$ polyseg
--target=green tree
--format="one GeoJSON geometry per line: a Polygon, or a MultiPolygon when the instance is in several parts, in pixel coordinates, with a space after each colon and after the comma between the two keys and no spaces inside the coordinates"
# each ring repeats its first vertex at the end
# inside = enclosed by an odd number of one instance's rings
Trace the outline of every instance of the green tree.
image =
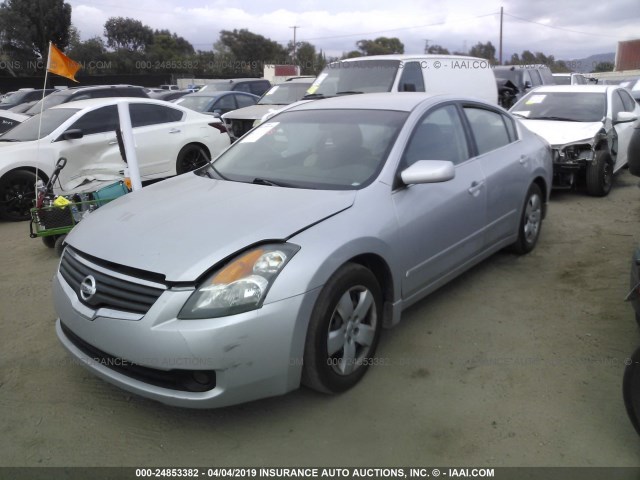
{"type": "Polygon", "coordinates": [[[441,54],[448,55],[450,54],[449,50],[439,45],[435,44],[430,46],[429,46],[426,53],[429,54],[441,54]]]}
{"type": "Polygon", "coordinates": [[[109,54],[102,38],[97,36],[84,41],[80,41],[78,37],[73,39],[69,47],[68,54],[73,60],[83,64],[83,73],[90,75],[98,73],[104,74],[109,72],[104,70],[105,66],[109,64],[109,54]]]}
{"type": "Polygon", "coordinates": [[[104,34],[107,40],[107,46],[117,50],[127,50],[131,52],[143,52],[153,41],[153,30],[139,21],[131,18],[117,17],[111,17],[105,22],[104,29],[104,34]]]}
{"type": "MultiPolygon", "coordinates": [[[[300,66],[301,74],[304,75],[316,75],[323,69],[326,64],[323,54],[316,52],[315,46],[308,42],[297,42],[295,64],[300,66]]],[[[287,52],[293,57],[293,43],[291,40],[287,46],[287,52]]]]}
{"type": "Polygon", "coordinates": [[[595,65],[593,72],[609,72],[613,71],[615,65],[611,62],[600,62],[595,65]]]}
{"type": "Polygon", "coordinates": [[[471,56],[482,58],[488,60],[493,64],[498,63],[495,57],[496,49],[489,40],[486,44],[479,42],[470,49],[469,54],[471,56]]]}
{"type": "Polygon", "coordinates": [[[388,38],[390,37],[379,37],[374,40],[368,40],[364,39],[355,43],[364,56],[388,54],[400,54],[404,53],[404,44],[396,37],[388,38]]]}
{"type": "Polygon", "coordinates": [[[31,60],[35,54],[47,59],[49,42],[53,42],[58,47],[63,50],[67,48],[70,38],[69,32],[71,23],[71,5],[61,0],[6,0],[0,6],[0,28],[3,51],[31,60]]]}
{"type": "Polygon", "coordinates": [[[216,50],[224,55],[231,55],[235,63],[238,68],[234,68],[235,73],[242,72],[253,75],[262,75],[264,64],[275,64],[286,63],[288,56],[287,50],[280,44],[261,35],[253,33],[246,29],[239,30],[235,29],[233,31],[223,30],[220,32],[219,43],[216,44],[216,50]]]}

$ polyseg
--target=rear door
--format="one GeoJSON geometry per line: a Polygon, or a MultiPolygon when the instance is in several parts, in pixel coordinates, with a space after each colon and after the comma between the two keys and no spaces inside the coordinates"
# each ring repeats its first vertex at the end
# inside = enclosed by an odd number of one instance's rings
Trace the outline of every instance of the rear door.
{"type": "MultiPolygon", "coordinates": [[[[634,122],[624,122],[613,125],[617,136],[617,144],[614,148],[617,150],[616,159],[614,167],[614,171],[616,171],[624,166],[628,160],[628,148],[634,129],[634,122]]],[[[612,94],[611,102],[612,114],[612,118],[614,122],[619,112],[635,112],[638,106],[631,96],[625,89],[616,89],[612,94]]]]}
{"type": "Polygon", "coordinates": [[[486,242],[489,247],[511,237],[517,232],[521,210],[529,185],[529,171],[532,162],[518,140],[514,121],[499,110],[477,104],[464,104],[464,111],[473,139],[473,148],[476,159],[481,165],[486,179],[487,211],[486,242]]]}
{"type": "Polygon", "coordinates": [[[138,161],[141,176],[175,175],[177,156],[184,143],[185,132],[183,119],[184,113],[180,110],[168,106],[144,103],[133,103],[129,105],[138,161]]]}
{"type": "Polygon", "coordinates": [[[401,253],[405,272],[402,283],[402,296],[406,299],[419,295],[440,285],[459,272],[484,249],[483,229],[486,222],[486,187],[480,161],[471,157],[466,135],[459,109],[453,103],[428,111],[416,126],[403,155],[399,170],[403,170],[418,160],[451,160],[455,166],[455,177],[447,182],[403,186],[394,191],[392,198],[398,222],[400,243],[397,248],[401,253]]]}

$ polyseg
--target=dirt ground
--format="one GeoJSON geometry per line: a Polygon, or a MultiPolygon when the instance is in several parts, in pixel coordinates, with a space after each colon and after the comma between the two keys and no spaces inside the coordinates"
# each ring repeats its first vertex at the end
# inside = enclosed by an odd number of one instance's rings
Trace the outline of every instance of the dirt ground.
{"type": "Polygon", "coordinates": [[[504,253],[497,254],[406,312],[402,324],[384,332],[378,351],[379,362],[355,389],[333,398],[302,389],[285,396],[219,410],[199,411],[172,408],[132,395],[106,383],[72,363],[55,336],[50,284],[58,258],[37,239],[28,239],[27,223],[0,223],[1,250],[0,255],[0,466],[391,466],[640,466],[639,440],[627,418],[620,393],[624,361],[640,342],[630,306],[623,301],[628,288],[630,254],[640,239],[640,191],[637,179],[625,172],[617,176],[612,194],[602,199],[569,192],[554,194],[537,249],[523,258],[504,253]]]}

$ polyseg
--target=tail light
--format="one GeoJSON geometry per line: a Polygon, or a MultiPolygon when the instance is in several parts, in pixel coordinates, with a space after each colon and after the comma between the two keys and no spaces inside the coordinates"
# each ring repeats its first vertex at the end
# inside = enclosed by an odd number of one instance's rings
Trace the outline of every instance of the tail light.
{"type": "Polygon", "coordinates": [[[208,125],[220,131],[220,133],[228,133],[228,131],[225,125],[219,122],[215,122],[213,123],[209,123],[208,125]]]}

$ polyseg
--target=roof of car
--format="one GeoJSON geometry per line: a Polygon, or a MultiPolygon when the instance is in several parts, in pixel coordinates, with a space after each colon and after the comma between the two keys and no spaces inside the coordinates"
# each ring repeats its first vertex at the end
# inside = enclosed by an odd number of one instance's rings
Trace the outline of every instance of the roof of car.
{"type": "Polygon", "coordinates": [[[447,58],[458,59],[477,59],[478,57],[456,55],[440,54],[390,54],[384,55],[363,56],[340,60],[331,63],[346,62],[368,61],[375,60],[398,60],[407,61],[412,59],[423,60],[447,58]]]}
{"type": "Polygon", "coordinates": [[[130,103],[146,103],[172,107],[176,105],[165,101],[153,99],[137,97],[108,97],[106,98],[101,98],[87,99],[60,104],[50,108],[53,109],[63,109],[65,108],[80,109],[105,105],[112,105],[124,100],[130,103]]]}
{"type": "MultiPolygon", "coordinates": [[[[420,92],[384,92],[382,93],[373,93],[348,95],[318,100],[313,100],[302,103],[292,108],[291,110],[339,109],[369,109],[373,110],[410,111],[423,102],[431,100],[435,100],[456,99],[461,98],[449,95],[437,94],[432,94],[420,92]]],[[[480,100],[477,100],[481,103],[487,103],[480,100]]]]}
{"type": "Polygon", "coordinates": [[[542,86],[535,88],[534,93],[540,93],[545,92],[549,93],[560,92],[574,92],[605,93],[609,89],[616,88],[620,88],[616,85],[550,85],[546,86],[542,86]]]}
{"type": "Polygon", "coordinates": [[[264,78],[236,78],[232,79],[219,79],[209,80],[208,83],[211,84],[229,83],[230,84],[241,82],[252,81],[266,81],[266,79],[264,78]]]}

